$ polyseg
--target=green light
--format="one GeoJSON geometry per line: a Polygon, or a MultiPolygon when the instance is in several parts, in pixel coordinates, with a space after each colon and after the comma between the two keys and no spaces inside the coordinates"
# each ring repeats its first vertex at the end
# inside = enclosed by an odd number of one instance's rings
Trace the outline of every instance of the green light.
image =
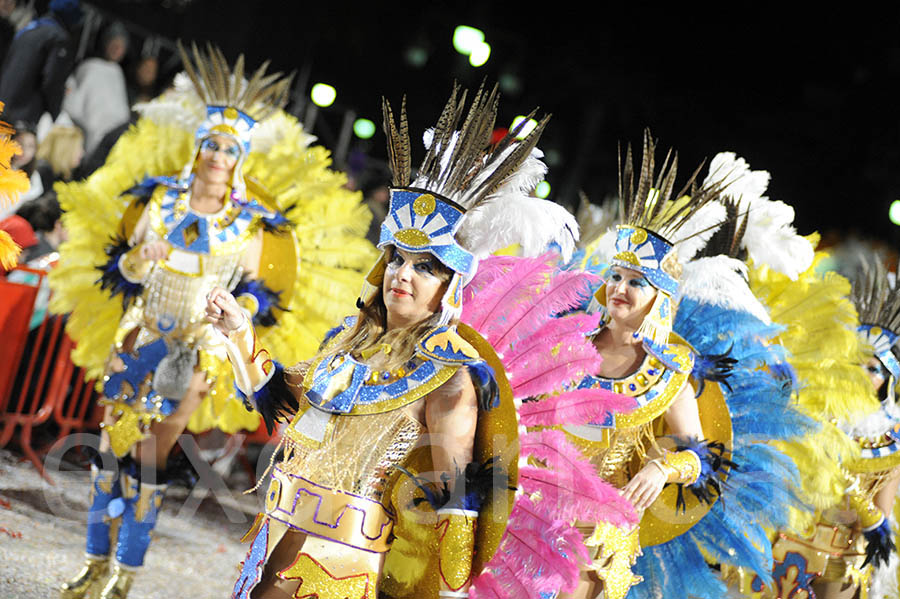
{"type": "Polygon", "coordinates": [[[479,67],[485,64],[489,59],[491,51],[491,47],[488,43],[482,42],[473,48],[469,56],[469,62],[472,67],[479,67]]]}
{"type": "Polygon", "coordinates": [[[353,128],[354,134],[361,139],[368,139],[372,137],[376,131],[376,127],[374,122],[368,119],[362,118],[354,120],[353,128]]]}
{"type": "Polygon", "coordinates": [[[464,55],[470,55],[475,47],[480,44],[484,43],[485,36],[481,30],[473,27],[461,25],[455,28],[453,36],[453,45],[457,52],[464,55]]]}
{"type": "MultiPolygon", "coordinates": [[[[528,121],[516,135],[517,139],[523,139],[535,129],[538,123],[535,119],[528,119],[528,121]]],[[[513,131],[518,127],[521,122],[527,118],[525,116],[519,115],[514,118],[511,125],[510,130],[513,131]]]]}
{"type": "Polygon", "coordinates": [[[539,183],[536,187],[535,191],[535,195],[539,198],[545,199],[549,196],[551,188],[550,184],[545,180],[539,183]]]}
{"type": "Polygon", "coordinates": [[[408,64],[416,68],[421,68],[428,62],[428,53],[426,49],[418,46],[410,46],[405,53],[405,58],[408,64]]]}
{"type": "Polygon", "coordinates": [[[312,86],[310,96],[314,104],[323,108],[332,105],[336,98],[336,91],[333,86],[323,83],[317,83],[312,86]]]}
{"type": "Polygon", "coordinates": [[[896,200],[891,203],[889,210],[889,217],[890,221],[896,225],[900,226],[900,200],[896,200]]]}

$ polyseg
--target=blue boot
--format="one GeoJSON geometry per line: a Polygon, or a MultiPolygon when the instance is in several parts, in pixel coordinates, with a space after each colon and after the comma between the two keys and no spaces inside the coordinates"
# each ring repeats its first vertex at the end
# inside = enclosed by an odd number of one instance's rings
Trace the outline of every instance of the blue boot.
{"type": "Polygon", "coordinates": [[[132,569],[142,566],[151,538],[150,534],[156,525],[157,517],[168,484],[152,484],[140,481],[126,472],[122,476],[122,494],[125,504],[119,531],[116,558],[118,563],[132,569]]]}
{"type": "Polygon", "coordinates": [[[122,514],[124,506],[119,478],[118,463],[113,471],[100,468],[96,463],[91,466],[91,487],[87,523],[86,546],[86,561],[81,571],[73,578],[62,585],[60,589],[62,599],[83,599],[92,596],[102,585],[109,568],[109,556],[111,545],[111,531],[115,522],[122,514]]]}

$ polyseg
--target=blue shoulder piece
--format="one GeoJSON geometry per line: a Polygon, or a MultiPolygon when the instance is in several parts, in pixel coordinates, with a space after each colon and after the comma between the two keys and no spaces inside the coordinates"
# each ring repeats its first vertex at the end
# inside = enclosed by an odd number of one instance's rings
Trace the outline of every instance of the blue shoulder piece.
{"type": "Polygon", "coordinates": [[[157,186],[162,185],[166,187],[180,191],[185,191],[189,186],[189,180],[185,181],[179,181],[175,176],[159,176],[155,177],[147,177],[138,184],[127,190],[123,193],[133,195],[140,198],[149,198],[157,186]]]}
{"type": "Polygon", "coordinates": [[[644,349],[670,369],[683,374],[691,372],[693,368],[694,360],[694,353],[685,346],[669,343],[658,344],[646,338],[642,341],[644,349]]]}

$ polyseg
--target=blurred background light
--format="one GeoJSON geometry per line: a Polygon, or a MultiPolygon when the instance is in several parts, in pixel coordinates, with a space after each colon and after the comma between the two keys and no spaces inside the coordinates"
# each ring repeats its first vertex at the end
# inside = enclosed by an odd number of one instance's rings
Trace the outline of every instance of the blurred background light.
{"type": "Polygon", "coordinates": [[[372,137],[377,129],[374,122],[365,118],[357,118],[353,124],[353,131],[356,136],[361,139],[368,139],[372,137]]]}
{"type": "Polygon", "coordinates": [[[483,32],[477,28],[461,25],[455,28],[453,36],[453,45],[457,52],[464,55],[470,55],[475,47],[484,42],[485,37],[483,32]]]}
{"type": "Polygon", "coordinates": [[[313,103],[320,107],[327,107],[333,104],[336,98],[336,91],[333,86],[323,83],[317,83],[312,86],[310,96],[313,103]]]}

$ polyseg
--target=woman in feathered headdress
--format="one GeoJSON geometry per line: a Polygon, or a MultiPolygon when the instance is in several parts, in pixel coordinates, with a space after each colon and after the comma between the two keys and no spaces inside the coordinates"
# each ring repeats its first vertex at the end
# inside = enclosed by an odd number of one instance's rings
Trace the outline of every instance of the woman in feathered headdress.
{"type": "MultiPolygon", "coordinates": [[[[856,328],[861,348],[865,348],[862,367],[881,405],[875,413],[867,413],[868,397],[863,393],[849,406],[857,408],[856,412],[842,414],[839,423],[842,432],[854,441],[856,456],[846,457],[839,464],[838,497],[832,499],[832,503],[817,510],[812,524],[804,531],[781,531],[774,544],[774,590],[755,586],[751,591],[762,591],[762,596],[784,596],[805,592],[826,599],[843,599],[861,595],[875,598],[896,597],[897,581],[897,560],[891,523],[891,516],[900,479],[900,414],[896,403],[895,385],[900,377],[900,365],[894,352],[900,329],[900,291],[891,279],[878,256],[865,256],[862,270],[853,284],[850,298],[858,311],[860,324],[856,328]]],[[[842,389],[832,388],[831,393],[841,393],[842,389]]]]}
{"type": "Polygon", "coordinates": [[[280,110],[287,100],[290,80],[267,72],[265,64],[245,80],[242,56],[231,69],[221,52],[211,47],[203,54],[193,47],[193,59],[181,50],[187,77],[180,77],[174,90],[138,109],[144,116],[119,140],[105,165],[84,182],[58,188],[70,240],[60,248],[60,265],[49,277],[55,292],[51,309],[71,313],[66,330],[79,343],[72,360],[88,369],[89,376],[103,375],[104,404],[108,406],[101,452],[92,468],[85,567],[62,587],[63,599],[78,599],[98,593],[105,599],[125,597],[146,554],[171,472],[166,471],[169,455],[182,431],[201,432],[216,427],[228,433],[259,426],[259,415],[248,413],[236,398],[223,341],[204,319],[205,297],[216,285],[230,289],[281,357],[295,359],[312,355],[317,338],[342,308],[341,299],[362,280],[362,267],[373,249],[362,237],[367,225],[358,196],[341,189],[343,177],[329,171],[326,151],[307,147],[310,140],[296,121],[280,110]],[[301,224],[314,230],[297,235],[301,224]],[[108,245],[110,230],[118,236],[108,245]]]}
{"type": "Polygon", "coordinates": [[[623,598],[642,578],[631,572],[642,546],[662,544],[682,534],[707,513],[720,491],[720,486],[730,465],[731,426],[718,382],[724,381],[735,362],[725,355],[701,356],[673,331],[683,263],[692,258],[727,217],[722,207],[716,204],[721,185],[694,185],[695,173],[681,191],[673,195],[678,157],[667,156],[659,172],[655,172],[655,142],[645,133],[642,165],[635,185],[630,146],[625,159],[618,192],[626,222],[614,233],[588,248],[592,254],[606,250],[605,282],[596,291],[588,311],[601,313],[601,325],[591,338],[603,360],[602,368],[579,382],[578,388],[605,388],[634,398],[638,407],[629,413],[564,428],[603,478],[615,485],[643,517],[640,527],[618,527],[586,520],[579,523],[592,550],[592,563],[583,571],[581,584],[575,593],[561,596],[623,598]],[[689,380],[695,376],[697,388],[689,380]]]}
{"type": "MultiPolygon", "coordinates": [[[[219,289],[209,297],[208,316],[225,335],[238,383],[256,409],[273,416],[296,412],[285,433],[286,457],[274,469],[266,496],[266,507],[247,536],[253,539],[233,595],[238,598],[315,595],[321,599],[353,597],[466,597],[474,583],[478,596],[508,597],[541,570],[533,554],[536,543],[523,543],[532,554],[518,556],[532,567],[512,568],[503,536],[519,474],[519,437],[514,400],[518,375],[510,382],[506,365],[520,337],[508,339],[509,356],[499,356],[479,332],[460,322],[465,285],[475,277],[480,258],[518,241],[528,253],[538,253],[553,241],[570,250],[577,235],[573,219],[559,206],[528,196],[545,171],[534,146],[547,120],[519,141],[514,130],[495,146],[489,145],[497,108],[497,91],[479,91],[467,112],[455,89],[435,128],[426,133],[427,156],[413,178],[405,107],[398,126],[385,102],[385,128],[394,178],[389,213],[381,228],[381,256],[369,274],[358,302],[359,312],[330,333],[314,359],[284,369],[257,343],[253,330],[229,294],[219,289]],[[522,580],[508,574],[526,572],[522,580]]],[[[588,362],[592,350],[577,327],[559,339],[569,350],[533,344],[533,372],[532,393],[562,389],[562,377],[540,376],[548,371],[574,372],[564,361],[575,355],[588,362]]],[[[559,567],[561,547],[568,547],[568,562],[578,559],[570,539],[554,525],[554,542],[542,545],[552,565],[559,567]]],[[[526,322],[539,325],[551,319],[553,306],[565,309],[573,285],[563,299],[545,305],[526,322]]],[[[491,303],[505,319],[505,305],[527,308],[532,304],[514,302],[511,289],[493,294],[491,303]]],[[[541,260],[511,274],[527,273],[543,282],[551,268],[541,260]]],[[[511,271],[491,268],[478,284],[485,287],[511,271]]],[[[498,317],[487,323],[503,330],[513,326],[498,317]]],[[[532,509],[530,523],[543,521],[532,509]]],[[[547,578],[561,573],[542,570],[547,578]]]]}

